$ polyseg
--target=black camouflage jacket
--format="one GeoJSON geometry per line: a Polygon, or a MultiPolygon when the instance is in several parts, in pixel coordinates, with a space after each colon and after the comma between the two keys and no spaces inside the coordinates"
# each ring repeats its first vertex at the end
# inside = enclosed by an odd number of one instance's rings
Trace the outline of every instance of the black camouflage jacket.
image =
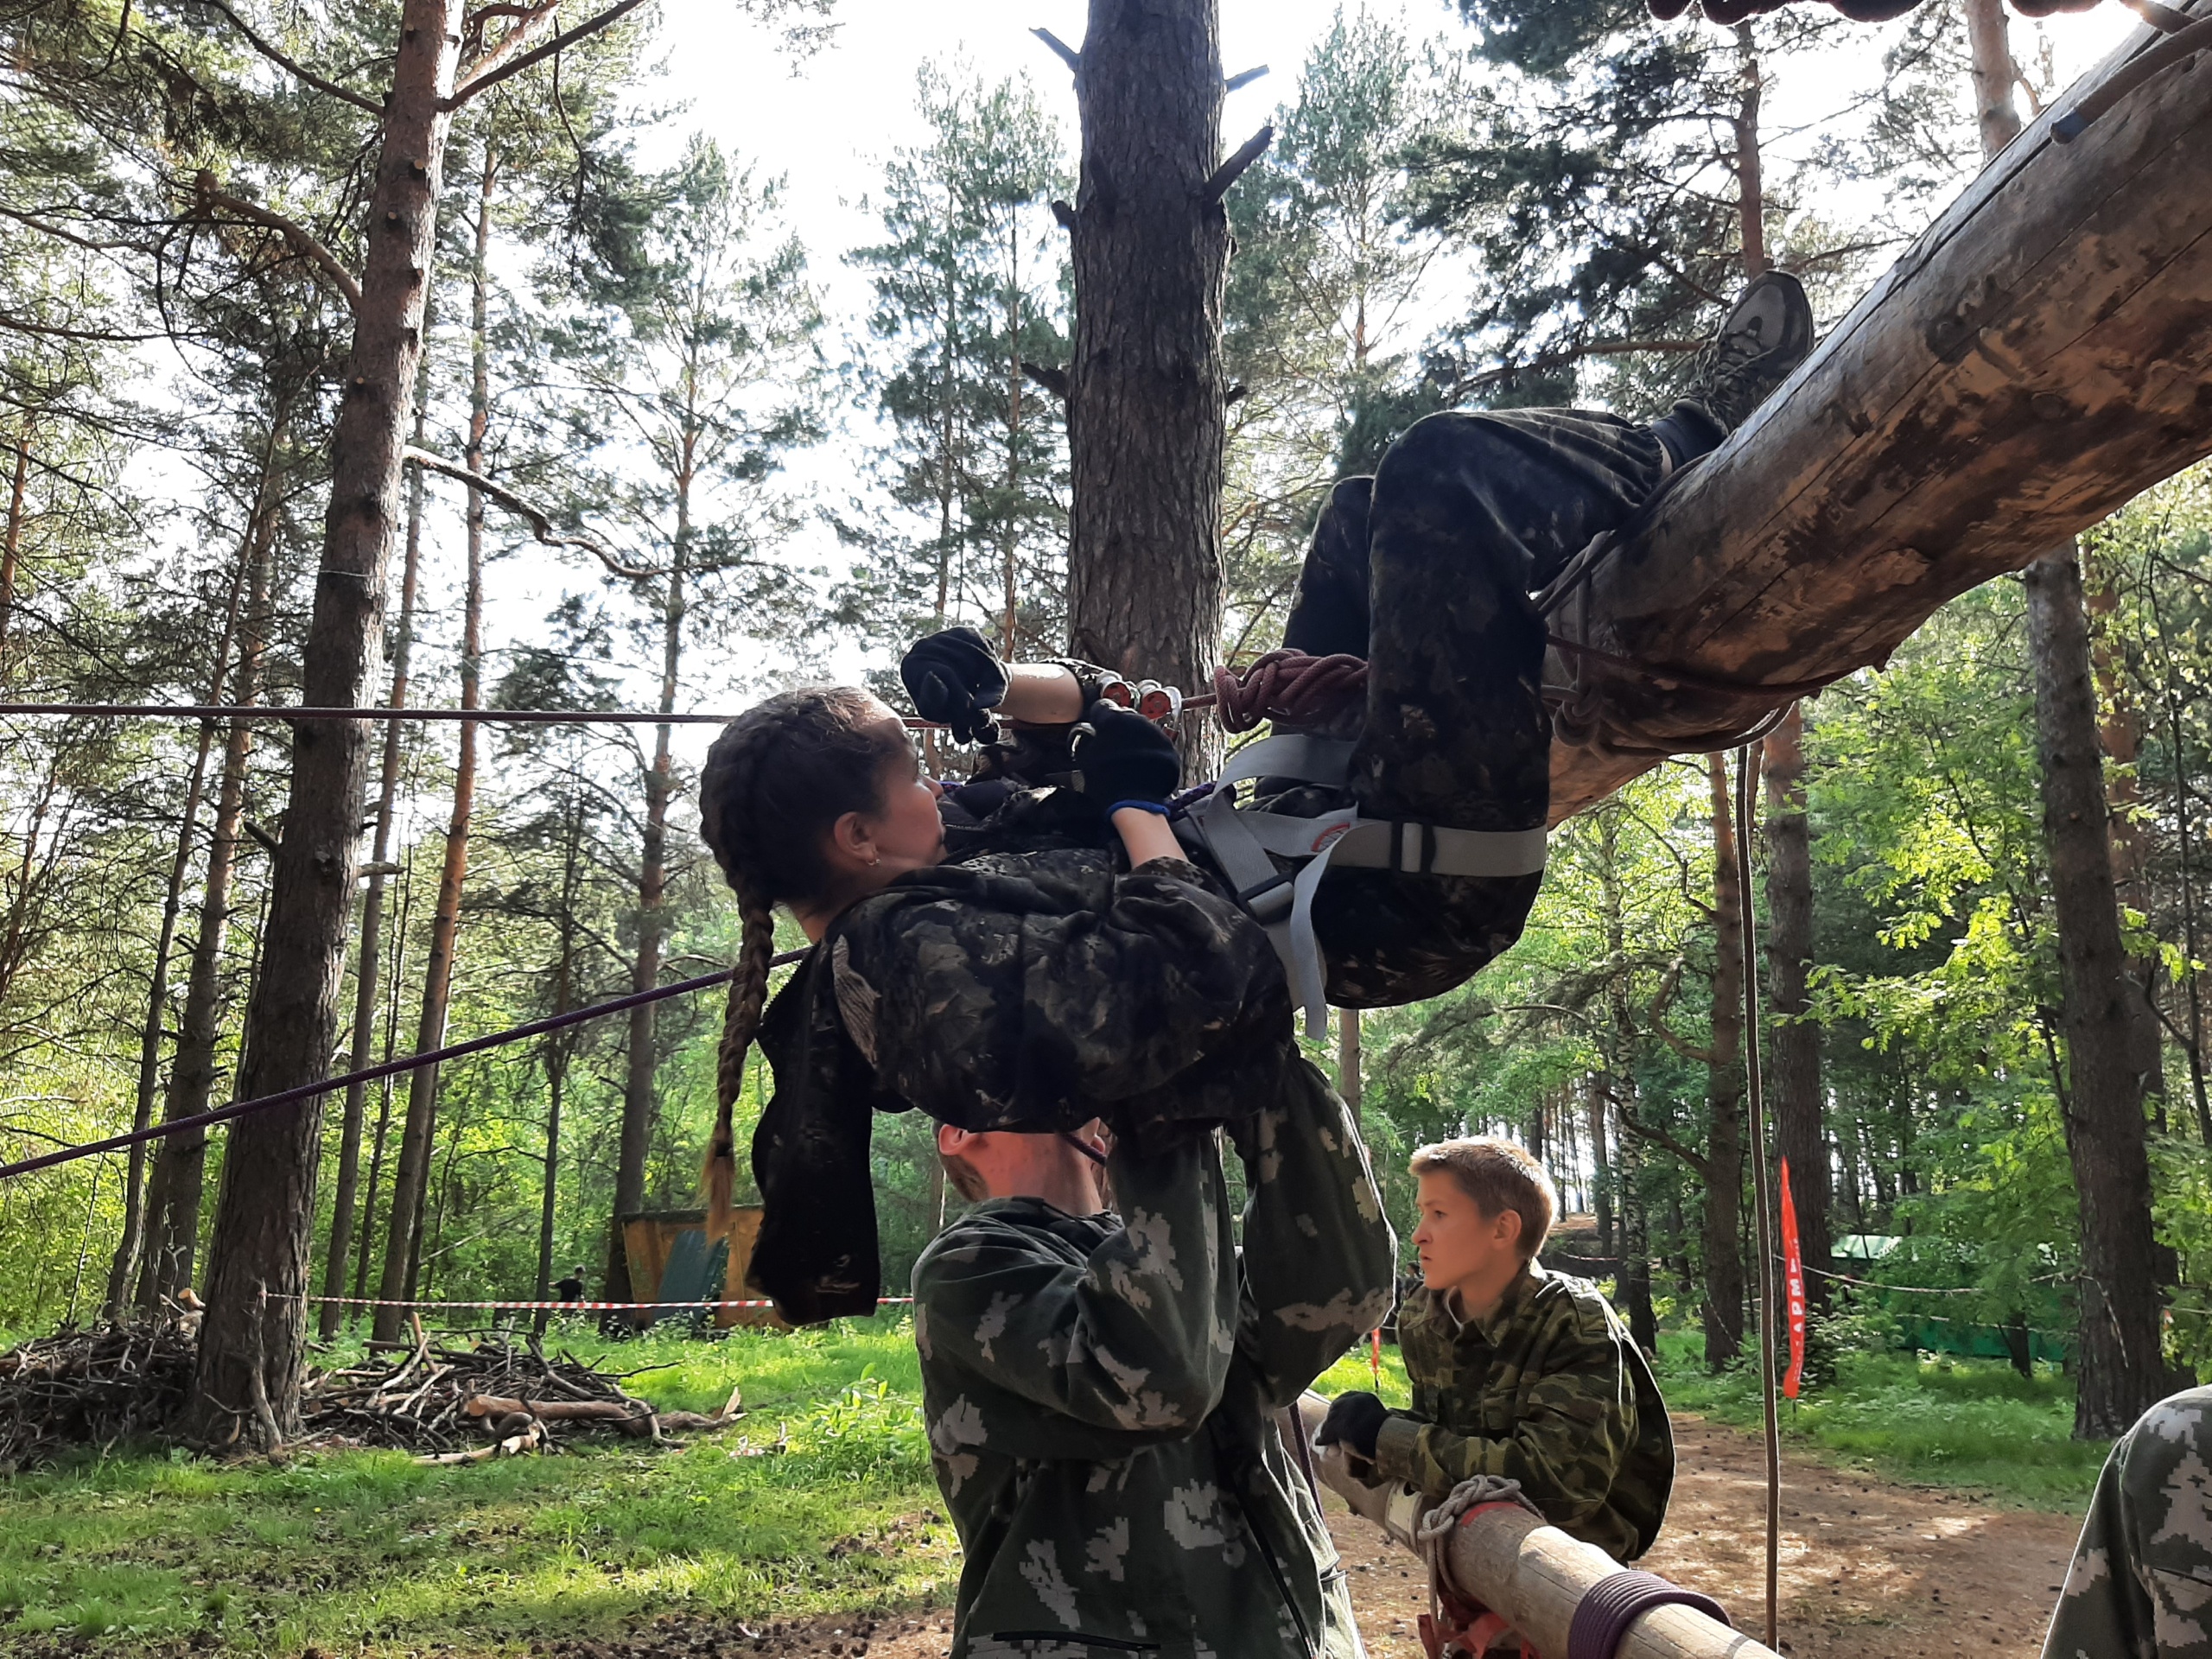
{"type": "Polygon", "coordinates": [[[1166,1125],[1243,1120],[1274,1099],[1296,1056],[1282,968],[1268,938],[1242,910],[1180,861],[1159,861],[1129,873],[1105,851],[1075,849],[1026,855],[987,855],[904,876],[842,915],[766,1010],[760,1038],[775,1085],[753,1141],[753,1166],[766,1211],[747,1276],[797,1324],[872,1312],[881,1287],[868,1157],[873,1112],[914,1109],[969,1129],[1074,1128],[1098,1115],[1139,1138],[1166,1125]]]}
{"type": "Polygon", "coordinates": [[[934,1464],[964,1549],[952,1659],[1357,1659],[1360,1650],[1344,1579],[1317,1505],[1278,1435],[1273,1415],[1389,1311],[1395,1245],[1363,1149],[1345,1108],[1302,1058],[1236,1131],[1251,1196],[1237,1252],[1215,1137],[1185,1128],[1116,1149],[1111,1170],[1120,1213],[1073,1217],[1034,1198],[988,1201],[951,1224],[915,1268],[916,1333],[934,1464]]]}

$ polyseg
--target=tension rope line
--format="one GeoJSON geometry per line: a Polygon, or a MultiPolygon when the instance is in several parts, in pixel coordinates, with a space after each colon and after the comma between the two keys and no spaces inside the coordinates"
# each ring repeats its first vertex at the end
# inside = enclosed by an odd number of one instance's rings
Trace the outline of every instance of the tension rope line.
{"type": "MultiPolygon", "coordinates": [[[[427,1052],[405,1056],[345,1074],[91,1142],[69,1147],[0,1166],[0,1179],[20,1175],[94,1154],[111,1152],[315,1097],[528,1039],[597,1018],[728,982],[738,970],[731,968],[601,1002],[427,1052]]],[[[773,956],[770,967],[789,965],[807,955],[804,950],[773,956]]]]}
{"type": "MultiPolygon", "coordinates": [[[[662,724],[728,724],[738,716],[719,713],[667,713],[632,710],[530,710],[437,709],[410,707],[283,707],[260,705],[88,704],[61,702],[0,702],[0,716],[143,717],[208,720],[331,721],[409,721],[523,725],[662,724]]],[[[909,729],[939,730],[945,728],[933,722],[906,718],[903,722],[909,729]]]]}
{"type": "Polygon", "coordinates": [[[1738,752],[1735,810],[1738,830],[1737,859],[1740,898],[1745,1081],[1751,1132],[1758,1255],[1758,1338],[1767,1478],[1765,1554],[1765,1645],[1774,1649],[1777,1637],[1781,1465],[1777,1384],[1776,1285],[1770,1179],[1767,1164],[1768,1142],[1760,1057],[1760,998],[1757,975],[1756,899],[1751,872],[1758,745],[1746,741],[1738,752]]]}

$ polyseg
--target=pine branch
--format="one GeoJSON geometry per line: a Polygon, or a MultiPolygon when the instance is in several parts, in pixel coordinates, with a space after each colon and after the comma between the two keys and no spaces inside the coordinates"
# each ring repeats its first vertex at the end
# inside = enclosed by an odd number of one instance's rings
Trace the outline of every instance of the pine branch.
{"type": "Polygon", "coordinates": [[[403,460],[468,486],[530,524],[537,541],[550,546],[575,548],[592,554],[610,573],[632,580],[645,580],[666,573],[654,569],[629,565],[589,538],[559,535],[548,514],[510,489],[467,467],[410,445],[403,450],[403,460]]]}
{"type": "Polygon", "coordinates": [[[1080,53],[1060,40],[1050,30],[1040,27],[1031,29],[1033,35],[1039,40],[1058,55],[1070,70],[1071,75],[1079,75],[1082,66],[1080,53]]]}
{"type": "Polygon", "coordinates": [[[1626,1102],[1608,1089],[1600,1090],[1614,1109],[1618,1121],[1627,1132],[1671,1154],[1700,1177],[1709,1179],[1711,1173],[1709,1160],[1658,1126],[1644,1124],[1626,1102]]]}
{"type": "Polygon", "coordinates": [[[547,3],[533,6],[503,3],[485,6],[471,15],[463,27],[464,39],[474,39],[480,48],[486,24],[494,17],[511,16],[518,20],[496,45],[483,52],[469,67],[461,87],[456,91],[455,99],[478,82],[495,72],[528,46],[546,22],[555,20],[557,15],[557,0],[547,0],[547,3]]]}
{"type": "Polygon", "coordinates": [[[263,37],[223,0],[201,0],[203,3],[225,15],[257,52],[307,85],[350,104],[382,120],[385,111],[381,104],[307,68],[263,37]]]}
{"type": "Polygon", "coordinates": [[[560,32],[544,44],[518,57],[474,70],[445,102],[446,109],[456,109],[483,89],[520,73],[560,52],[565,47],[604,29],[644,3],[644,0],[618,0],[616,3],[570,29],[560,32]]]}
{"type": "Polygon", "coordinates": [[[1069,397],[1071,387],[1069,375],[1065,370],[1033,362],[1025,359],[1020,361],[1021,371],[1025,377],[1065,402],[1069,397]]]}
{"type": "Polygon", "coordinates": [[[1232,92],[1268,74],[1269,66],[1262,64],[1225,78],[1224,84],[1224,93],[1232,92]]]}
{"type": "Polygon", "coordinates": [[[352,274],[323,244],[298,223],[282,214],[218,189],[213,173],[202,168],[195,177],[196,198],[204,209],[221,208],[235,215],[277,232],[295,251],[317,266],[340,293],[353,313],[358,315],[362,302],[361,289],[352,274]]]}
{"type": "Polygon", "coordinates": [[[1243,172],[1266,150],[1274,137],[1274,127],[1270,124],[1264,125],[1217,168],[1200,193],[1200,200],[1208,206],[1218,206],[1243,172]]]}

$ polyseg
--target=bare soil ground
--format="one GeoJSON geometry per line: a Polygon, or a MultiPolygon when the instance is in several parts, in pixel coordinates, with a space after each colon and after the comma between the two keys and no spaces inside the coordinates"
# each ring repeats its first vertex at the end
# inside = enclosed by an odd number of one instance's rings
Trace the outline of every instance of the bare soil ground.
{"type": "MultiPolygon", "coordinates": [[[[1780,1648],[1796,1659],[1949,1659],[1959,1655],[2034,1659],[2076,1536],[2075,1517],[1990,1506],[1974,1495],[1910,1486],[1785,1453],[1780,1589],[1780,1648]]],[[[1643,1566],[1719,1599],[1742,1627],[1757,1631],[1763,1618],[1764,1465],[1759,1441],[1742,1432],[1692,1417],[1676,1417],[1680,1471],[1665,1535],[1643,1566]]],[[[794,1659],[941,1659],[949,1646],[950,1614],[938,1609],[868,1621],[816,1621],[753,1630],[675,1618],[618,1643],[550,1644],[562,1659],[687,1659],[690,1655],[763,1653],[794,1659]]],[[[1427,1598],[1414,1558],[1332,1503],[1332,1524],[1353,1579],[1355,1601],[1372,1659],[1423,1659],[1415,1624],[1427,1598]]]]}

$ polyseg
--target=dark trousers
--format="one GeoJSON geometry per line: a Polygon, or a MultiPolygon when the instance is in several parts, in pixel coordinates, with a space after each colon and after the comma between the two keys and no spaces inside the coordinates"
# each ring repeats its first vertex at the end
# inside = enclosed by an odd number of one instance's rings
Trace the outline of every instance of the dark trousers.
{"type": "MultiPolygon", "coordinates": [[[[1649,498],[1669,470],[1665,450],[1651,429],[1595,411],[1534,410],[1438,413],[1414,424],[1386,453],[1375,476],[1338,483],[1318,522],[1283,644],[1317,655],[1346,652],[1369,660],[1366,721],[1353,761],[1350,788],[1362,814],[1465,830],[1516,830],[1545,823],[1548,807],[1550,721],[1540,691],[1547,631],[1529,597],[1599,532],[1618,526],[1649,498]]],[[[1351,1007],[1392,1006],[1438,995],[1461,983],[1519,937],[1541,878],[1471,878],[1332,869],[1315,896],[1315,927],[1328,963],[1330,1001],[1351,1007]]]]}

